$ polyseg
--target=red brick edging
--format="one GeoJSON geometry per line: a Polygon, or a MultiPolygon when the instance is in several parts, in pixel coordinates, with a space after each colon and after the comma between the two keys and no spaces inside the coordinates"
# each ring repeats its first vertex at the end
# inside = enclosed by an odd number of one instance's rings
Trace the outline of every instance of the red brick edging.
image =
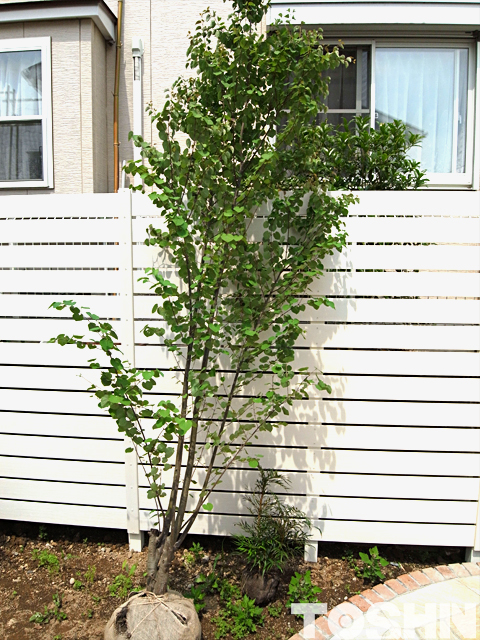
{"type": "MultiPolygon", "coordinates": [[[[446,565],[440,565],[435,568],[428,568],[421,571],[417,570],[408,574],[404,574],[395,579],[388,580],[383,584],[377,585],[371,589],[364,590],[361,594],[352,596],[346,601],[330,610],[326,616],[321,616],[315,620],[315,640],[329,640],[334,634],[332,630],[340,631],[342,626],[345,627],[349,625],[341,625],[341,619],[346,616],[351,619],[355,619],[364,614],[374,604],[388,601],[402,594],[414,591],[428,585],[456,578],[467,577],[474,575],[480,575],[480,563],[466,562],[446,565]]],[[[305,640],[301,632],[293,636],[289,640],[305,640]]]]}

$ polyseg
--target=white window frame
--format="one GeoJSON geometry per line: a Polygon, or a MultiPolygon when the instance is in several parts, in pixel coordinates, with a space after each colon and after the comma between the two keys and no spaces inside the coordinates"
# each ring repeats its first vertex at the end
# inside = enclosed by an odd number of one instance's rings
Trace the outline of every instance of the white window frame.
{"type": "Polygon", "coordinates": [[[0,181],[0,188],[11,189],[53,188],[54,184],[53,163],[52,107],[51,49],[51,37],[39,37],[37,38],[21,38],[0,40],[0,53],[5,52],[40,51],[42,68],[42,114],[38,116],[10,116],[0,117],[0,123],[8,122],[41,121],[42,125],[43,157],[43,180],[22,180],[0,181]]]}
{"type": "MultiPolygon", "coordinates": [[[[478,175],[480,159],[474,157],[474,148],[480,149],[480,116],[474,112],[480,113],[480,96],[476,96],[476,91],[480,92],[480,46],[474,42],[455,38],[442,40],[434,38],[430,40],[409,37],[395,38],[384,37],[375,39],[353,38],[342,38],[342,44],[347,45],[371,45],[371,59],[370,111],[371,127],[375,127],[375,75],[376,51],[380,48],[415,48],[419,49],[434,48],[468,48],[467,111],[465,173],[427,173],[426,176],[429,180],[427,188],[478,188],[478,175]],[[475,81],[478,75],[479,80],[475,81]]],[[[327,38],[324,44],[337,44],[338,42],[327,38]]]]}

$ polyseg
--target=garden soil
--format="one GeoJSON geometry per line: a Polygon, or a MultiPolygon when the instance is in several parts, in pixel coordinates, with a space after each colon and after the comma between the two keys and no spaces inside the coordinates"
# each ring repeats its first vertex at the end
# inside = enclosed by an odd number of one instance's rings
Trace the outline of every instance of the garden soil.
{"type": "MultiPolygon", "coordinates": [[[[102,640],[105,626],[113,611],[127,598],[117,593],[122,585],[129,589],[128,574],[133,587],[141,588],[145,583],[146,547],[141,554],[129,551],[126,533],[122,531],[0,521],[0,639],[8,640],[102,640]]],[[[312,583],[322,589],[317,599],[327,604],[329,609],[374,584],[358,576],[358,568],[362,568],[358,551],[368,552],[368,546],[320,542],[318,563],[293,562],[285,569],[274,603],[264,609],[263,624],[256,627],[255,640],[285,640],[301,629],[302,621],[288,613],[285,607],[289,581],[296,571],[302,573],[311,569],[312,583]]],[[[207,575],[215,569],[215,573],[240,586],[244,566],[239,556],[235,555],[229,538],[190,536],[175,558],[169,587],[184,594],[194,585],[199,573],[207,575]],[[203,547],[196,560],[188,551],[195,541],[203,547]]],[[[378,552],[390,562],[384,570],[387,579],[421,568],[464,561],[464,548],[390,546],[381,544],[378,552]]],[[[214,620],[221,607],[217,594],[206,596],[204,609],[200,616],[204,640],[214,640],[217,629],[214,620]]],[[[228,634],[225,640],[233,640],[228,634]]]]}

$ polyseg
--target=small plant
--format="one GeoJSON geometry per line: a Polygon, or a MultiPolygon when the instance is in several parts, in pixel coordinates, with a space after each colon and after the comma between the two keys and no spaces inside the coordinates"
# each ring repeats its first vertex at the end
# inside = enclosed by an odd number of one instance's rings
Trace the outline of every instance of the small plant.
{"type": "Polygon", "coordinates": [[[97,604],[101,601],[101,597],[99,596],[93,595],[92,593],[92,596],[91,596],[94,603],[97,604]]]}
{"type": "Polygon", "coordinates": [[[83,615],[87,618],[90,619],[93,617],[93,611],[92,609],[88,609],[86,613],[82,614],[83,615]]]}
{"type": "Polygon", "coordinates": [[[345,554],[341,557],[344,561],[348,562],[349,567],[355,571],[356,573],[358,566],[353,556],[353,554],[351,550],[349,550],[345,552],[345,554]]]}
{"type": "Polygon", "coordinates": [[[39,567],[46,567],[49,573],[52,574],[59,572],[59,560],[57,556],[53,553],[48,551],[47,549],[39,551],[38,549],[33,549],[32,554],[32,558],[38,562],[39,567]]]}
{"type": "Polygon", "coordinates": [[[52,596],[53,602],[54,603],[53,616],[57,621],[61,621],[65,619],[67,619],[67,615],[62,611],[61,612],[62,603],[61,596],[57,593],[52,596]]]}
{"type": "Polygon", "coordinates": [[[53,640],[62,640],[62,634],[56,634],[53,638],[53,640]]]}
{"type": "Polygon", "coordinates": [[[385,577],[381,569],[389,565],[388,561],[379,555],[378,548],[375,546],[369,550],[369,555],[360,551],[359,556],[363,563],[363,571],[359,570],[359,577],[362,577],[370,582],[374,582],[378,580],[384,581],[386,576],[385,577]]]}
{"type": "Polygon", "coordinates": [[[93,584],[95,578],[96,572],[96,567],[94,566],[89,566],[84,574],[85,581],[89,584],[93,584]]]}
{"type": "Polygon", "coordinates": [[[266,608],[268,612],[271,617],[279,617],[281,613],[283,608],[282,603],[280,603],[276,606],[272,604],[266,608]]]}
{"type": "Polygon", "coordinates": [[[205,605],[204,601],[206,593],[203,587],[198,585],[193,585],[188,592],[183,595],[188,598],[193,599],[195,609],[198,614],[204,609],[205,605]]]}
{"type": "Polygon", "coordinates": [[[122,565],[122,572],[115,577],[113,583],[107,587],[111,596],[125,599],[131,591],[140,591],[140,588],[134,588],[132,579],[138,566],[134,564],[131,568],[129,568],[126,560],[122,565]]]}
{"type": "Polygon", "coordinates": [[[87,544],[88,542],[88,537],[85,537],[83,540],[83,544],[87,544]]]}
{"type": "Polygon", "coordinates": [[[213,567],[213,571],[207,575],[200,573],[195,580],[196,584],[191,587],[189,592],[185,593],[185,597],[193,599],[195,608],[198,613],[203,610],[205,606],[204,602],[205,596],[215,590],[220,590],[221,583],[217,574],[215,571],[216,564],[219,556],[217,556],[213,567]]]}
{"type": "Polygon", "coordinates": [[[183,560],[186,567],[187,567],[191,566],[195,564],[195,557],[193,553],[188,550],[185,550],[183,554],[183,560]]]}
{"type": "Polygon", "coordinates": [[[73,584],[73,589],[76,590],[81,590],[85,588],[85,586],[79,579],[75,579],[74,583],[73,584]]]}
{"type": "Polygon", "coordinates": [[[287,595],[288,597],[286,605],[289,607],[294,603],[314,603],[318,601],[318,594],[320,594],[322,590],[318,587],[312,584],[311,579],[311,573],[309,569],[303,576],[299,573],[295,572],[290,581],[287,595]]]}
{"type": "Polygon", "coordinates": [[[227,602],[226,608],[219,613],[213,620],[217,628],[214,637],[218,639],[224,637],[230,633],[235,640],[239,640],[245,637],[251,633],[255,633],[258,625],[263,623],[263,611],[261,607],[257,606],[253,600],[244,595],[243,598],[235,602],[227,602]]]}
{"type": "Polygon", "coordinates": [[[65,612],[61,611],[62,603],[61,596],[57,593],[52,596],[53,602],[53,608],[48,608],[45,604],[43,613],[39,612],[34,613],[28,621],[40,624],[48,624],[51,619],[55,619],[59,622],[68,618],[65,612]]]}
{"type": "Polygon", "coordinates": [[[44,612],[43,613],[39,612],[34,613],[30,618],[29,621],[34,623],[41,624],[48,624],[51,618],[51,612],[45,604],[44,608],[44,612]]]}
{"type": "Polygon", "coordinates": [[[194,556],[196,562],[200,561],[203,556],[205,555],[205,551],[201,544],[196,542],[193,542],[190,551],[194,556]]]}
{"type": "Polygon", "coordinates": [[[43,541],[48,539],[48,534],[47,529],[45,525],[41,524],[39,527],[39,529],[38,538],[43,541]]]}
{"type": "Polygon", "coordinates": [[[231,601],[237,600],[241,598],[241,592],[239,587],[235,584],[231,583],[226,579],[222,579],[218,584],[216,588],[218,590],[220,599],[224,602],[227,603],[231,601]]]}
{"type": "Polygon", "coordinates": [[[288,492],[290,487],[290,482],[274,469],[266,470],[258,466],[260,476],[257,480],[253,492],[245,498],[248,510],[253,517],[253,523],[242,521],[239,526],[248,535],[237,535],[233,537],[238,553],[245,555],[247,563],[251,569],[264,575],[273,569],[282,570],[285,564],[290,558],[303,556],[304,548],[308,543],[309,534],[312,524],[309,518],[302,512],[296,508],[285,504],[271,488],[275,486],[288,492]]]}
{"type": "Polygon", "coordinates": [[[350,584],[346,583],[348,584],[345,584],[345,591],[346,591],[348,596],[361,594],[360,593],[362,592],[360,590],[352,591],[350,584]]]}

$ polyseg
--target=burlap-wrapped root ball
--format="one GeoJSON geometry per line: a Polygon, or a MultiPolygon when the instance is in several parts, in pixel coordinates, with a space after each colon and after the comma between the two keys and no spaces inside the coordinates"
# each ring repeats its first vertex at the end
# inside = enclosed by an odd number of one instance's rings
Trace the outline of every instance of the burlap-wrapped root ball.
{"type": "Polygon", "coordinates": [[[106,626],[104,634],[104,640],[172,640],[201,640],[201,626],[192,600],[186,598],[175,592],[169,592],[160,596],[146,592],[141,592],[133,596],[121,606],[115,610],[106,626]]]}

